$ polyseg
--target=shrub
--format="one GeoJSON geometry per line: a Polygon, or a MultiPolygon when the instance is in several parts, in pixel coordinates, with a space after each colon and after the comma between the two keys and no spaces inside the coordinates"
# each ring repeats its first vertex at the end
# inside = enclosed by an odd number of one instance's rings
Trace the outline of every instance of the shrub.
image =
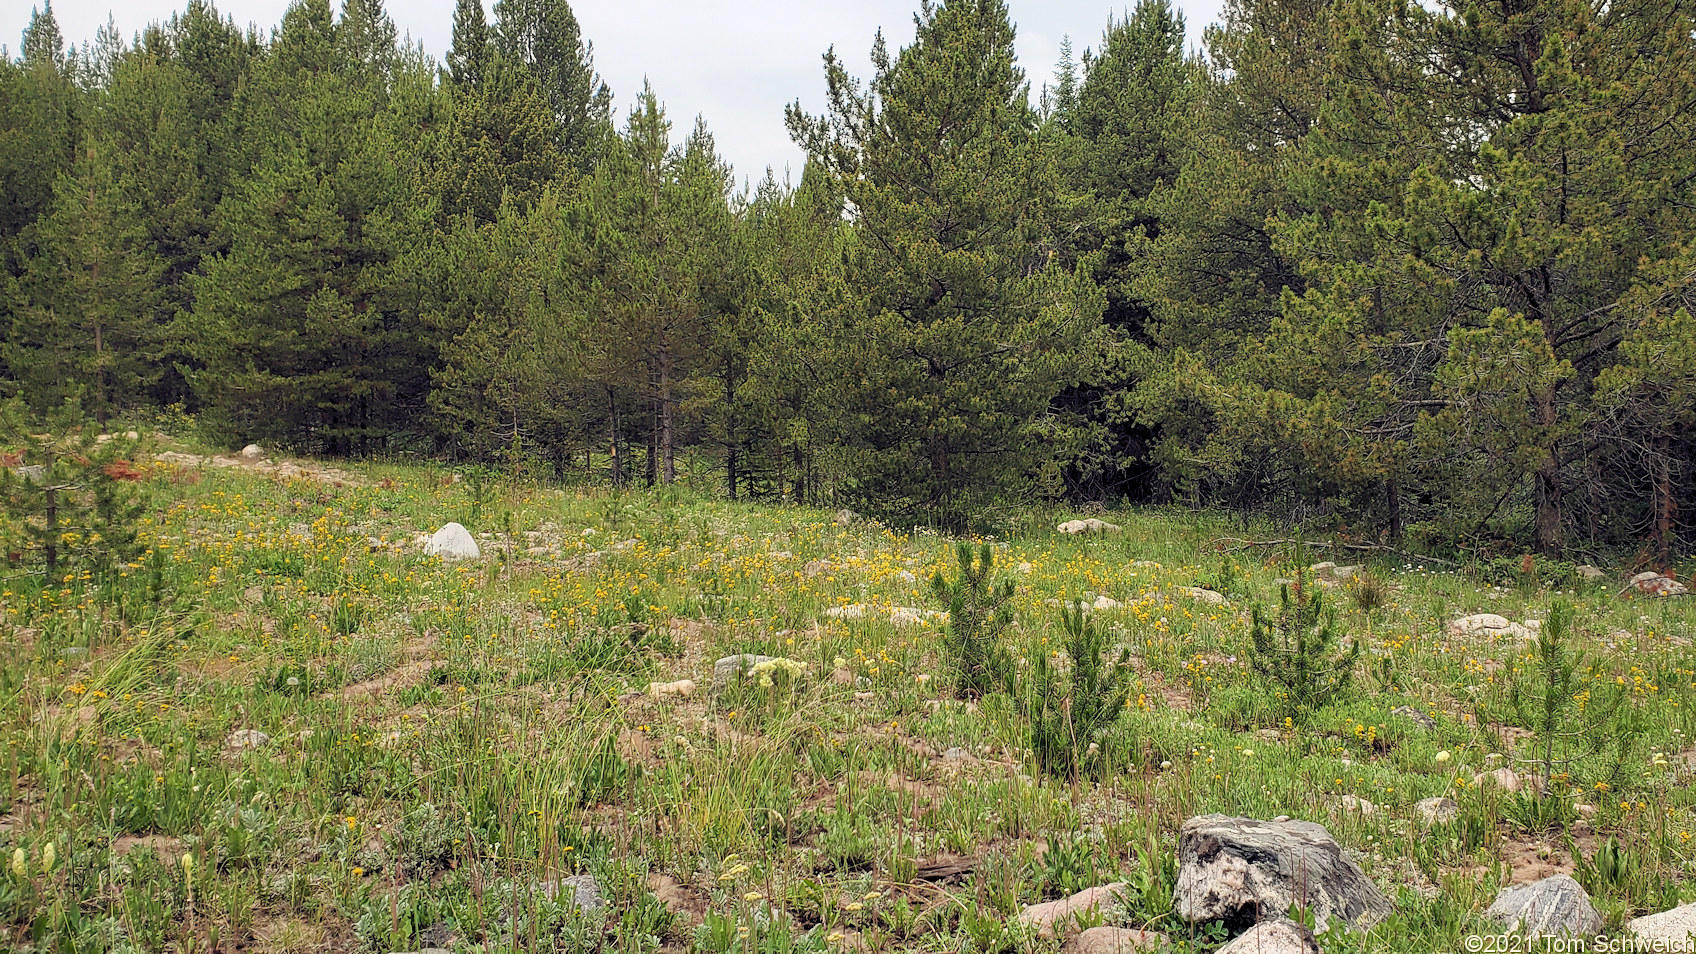
{"type": "Polygon", "coordinates": [[[949,611],[949,620],[944,633],[944,649],[955,676],[955,694],[961,698],[976,698],[998,689],[1011,689],[1012,658],[999,638],[1012,621],[1010,603],[1014,585],[1009,579],[996,583],[992,580],[993,556],[989,544],[983,545],[975,561],[970,545],[962,542],[957,547],[959,577],[950,583],[939,570],[932,580],[933,595],[949,611]]]}
{"type": "Polygon", "coordinates": [[[1033,663],[1027,707],[1031,721],[1032,750],[1042,771],[1052,774],[1076,778],[1091,759],[1091,748],[1123,715],[1130,688],[1123,651],[1111,666],[1104,658],[1108,643],[1104,634],[1087,618],[1084,604],[1078,603],[1069,610],[1063,609],[1061,621],[1070,668],[1062,672],[1050,654],[1039,654],[1033,663]]]}
{"type": "Polygon", "coordinates": [[[1286,716],[1299,722],[1349,689],[1362,644],[1352,640],[1346,650],[1339,650],[1340,635],[1335,609],[1329,605],[1323,592],[1304,574],[1280,589],[1280,612],[1270,619],[1258,604],[1253,608],[1251,660],[1255,671],[1279,685],[1286,716]]]}

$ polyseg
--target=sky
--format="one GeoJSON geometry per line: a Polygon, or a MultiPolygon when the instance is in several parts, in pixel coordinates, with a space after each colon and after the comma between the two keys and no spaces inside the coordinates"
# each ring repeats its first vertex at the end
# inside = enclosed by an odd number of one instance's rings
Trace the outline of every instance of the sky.
{"type": "MultiPolygon", "coordinates": [[[[913,0],[579,0],[571,5],[593,50],[595,65],[613,91],[619,123],[646,78],[665,104],[677,140],[685,136],[697,114],[704,117],[722,155],[733,165],[737,179],[758,181],[768,166],[798,181],[803,154],[789,139],[783,123],[784,106],[798,99],[809,113],[823,113],[825,93],[821,55],[832,45],[856,77],[870,75],[869,53],[875,32],[881,28],[892,51],[913,41],[913,0]]],[[[1135,0],[1008,0],[1017,29],[1016,50],[1035,94],[1053,75],[1063,36],[1071,36],[1076,53],[1098,45],[1105,26],[1135,0]]],[[[187,0],[57,0],[52,8],[69,45],[91,40],[110,15],[126,38],[181,9],[187,0]]],[[[414,39],[439,62],[450,45],[453,0],[388,0],[387,8],[399,32],[414,39]]],[[[279,22],[290,0],[217,0],[218,9],[244,26],[254,22],[266,33],[279,22]]],[[[16,57],[35,0],[0,0],[0,41],[16,57]]],[[[1198,47],[1203,28],[1217,17],[1223,0],[1176,0],[1185,15],[1190,46],[1198,47]]]]}

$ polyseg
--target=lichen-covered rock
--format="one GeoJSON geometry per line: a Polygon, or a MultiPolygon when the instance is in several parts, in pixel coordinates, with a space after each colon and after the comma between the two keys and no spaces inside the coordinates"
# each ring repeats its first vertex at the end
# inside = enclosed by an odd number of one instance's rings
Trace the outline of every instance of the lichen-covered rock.
{"type": "Polygon", "coordinates": [[[1454,800],[1446,797],[1434,797],[1424,799],[1415,804],[1415,808],[1424,825],[1428,827],[1453,821],[1458,815],[1458,805],[1454,800]]]}
{"type": "Polygon", "coordinates": [[[1354,927],[1372,924],[1391,913],[1391,903],[1369,880],[1322,825],[1300,821],[1267,821],[1214,814],[1189,819],[1182,827],[1179,840],[1179,872],[1173,901],[1179,916],[1192,923],[1220,920],[1239,926],[1281,916],[1298,902],[1310,909],[1321,932],[1336,918],[1354,927]]]}
{"type": "Polygon", "coordinates": [[[1654,572],[1644,572],[1634,575],[1629,582],[1629,587],[1641,595],[1663,597],[1681,596],[1688,595],[1689,590],[1685,585],[1665,575],[1654,572]]]}
{"type": "Polygon", "coordinates": [[[1447,627],[1448,634],[1457,637],[1512,637],[1524,639],[1535,639],[1537,632],[1537,627],[1514,622],[1497,614],[1483,613],[1460,618],[1450,622],[1447,627]]]}
{"type": "Polygon", "coordinates": [[[1431,716],[1412,707],[1404,705],[1393,708],[1391,714],[1403,717],[1411,721],[1423,729],[1430,730],[1437,728],[1435,721],[1431,716]]]}
{"type": "Polygon", "coordinates": [[[1260,923],[1218,950],[1218,954],[1320,954],[1320,949],[1313,933],[1304,926],[1285,917],[1260,923]]]}
{"type": "Polygon", "coordinates": [[[1557,875],[1531,883],[1509,887],[1502,891],[1485,915],[1507,930],[1530,935],[1547,935],[1589,937],[1598,933],[1604,924],[1581,885],[1569,875],[1557,875]]]}
{"type": "Polygon", "coordinates": [[[762,663],[775,661],[776,657],[754,654],[739,654],[720,658],[714,663],[713,690],[715,694],[723,691],[735,679],[748,677],[752,674],[754,667],[762,663]]]}
{"type": "Polygon", "coordinates": [[[1188,598],[1211,605],[1220,606],[1225,606],[1229,602],[1224,595],[1212,590],[1195,587],[1184,586],[1178,588],[1179,593],[1188,598]]]}

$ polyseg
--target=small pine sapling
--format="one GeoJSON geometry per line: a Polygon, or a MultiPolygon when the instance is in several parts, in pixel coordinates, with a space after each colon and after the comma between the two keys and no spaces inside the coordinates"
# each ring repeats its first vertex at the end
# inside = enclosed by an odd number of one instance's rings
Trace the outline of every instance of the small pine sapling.
{"type": "Polygon", "coordinates": [[[1124,650],[1111,664],[1106,658],[1108,639],[1087,617],[1084,603],[1062,610],[1061,624],[1065,635],[1065,651],[1070,661],[1070,670],[1062,672],[1049,654],[1039,654],[1033,662],[1031,685],[1027,706],[1032,728],[1032,750],[1043,772],[1076,779],[1089,765],[1092,747],[1123,716],[1130,690],[1124,650]]]}
{"type": "Polygon", "coordinates": [[[1571,648],[1574,609],[1566,600],[1554,600],[1526,664],[1515,668],[1507,697],[1517,723],[1533,733],[1535,748],[1532,758],[1517,760],[1530,763],[1537,771],[1540,791],[1549,795],[1553,781],[1570,780],[1575,766],[1613,750],[1594,780],[1603,784],[1615,783],[1642,732],[1637,713],[1630,704],[1632,683],[1586,666],[1583,652],[1571,648]]]}
{"type": "Polygon", "coordinates": [[[1292,584],[1281,586],[1279,613],[1270,619],[1258,604],[1253,608],[1251,661],[1256,672],[1279,684],[1287,717],[1300,722],[1349,688],[1362,649],[1359,640],[1351,640],[1346,649],[1339,648],[1340,634],[1336,613],[1321,590],[1304,573],[1292,584]]]}
{"type": "Polygon", "coordinates": [[[997,583],[992,580],[993,558],[990,546],[985,544],[974,561],[971,545],[962,542],[956,547],[960,576],[949,582],[939,570],[932,579],[933,598],[947,608],[949,619],[944,632],[944,647],[949,662],[954,670],[956,695],[961,698],[977,698],[993,691],[1011,689],[1012,665],[1010,654],[1001,641],[1001,633],[1013,622],[1010,604],[1014,585],[1009,579],[997,583]]]}

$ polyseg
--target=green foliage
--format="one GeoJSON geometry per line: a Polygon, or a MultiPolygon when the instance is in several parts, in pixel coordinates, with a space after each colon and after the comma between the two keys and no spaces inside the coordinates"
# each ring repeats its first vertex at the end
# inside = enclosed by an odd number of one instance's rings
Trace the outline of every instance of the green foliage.
{"type": "Polygon", "coordinates": [[[138,533],[147,502],[141,483],[148,475],[133,464],[145,452],[137,440],[104,433],[83,418],[80,406],[72,401],[45,422],[34,420],[15,400],[0,409],[0,437],[11,460],[0,472],[0,517],[4,522],[5,545],[12,563],[39,569],[52,584],[85,572],[109,578],[128,573],[143,555],[138,533]]]}
{"type": "Polygon", "coordinates": [[[1510,684],[1507,701],[1516,723],[1534,734],[1531,763],[1536,767],[1540,793],[1553,798],[1560,782],[1564,788],[1583,783],[1615,786],[1639,744],[1642,727],[1631,701],[1632,682],[1587,664],[1585,652],[1574,648],[1574,609],[1566,599],[1554,600],[1527,659],[1517,666],[1510,684]]]}
{"type": "Polygon", "coordinates": [[[1080,602],[1062,611],[1061,626],[1068,665],[1063,668],[1057,661],[1058,653],[1039,652],[1034,655],[1024,703],[1031,721],[1031,747],[1040,770],[1070,779],[1099,770],[1103,763],[1098,755],[1103,737],[1123,717],[1131,688],[1126,652],[1122,649],[1116,661],[1103,658],[1109,647],[1109,637],[1088,618],[1086,605],[1080,602]]]}
{"type": "Polygon", "coordinates": [[[932,597],[950,613],[945,629],[944,648],[948,663],[954,674],[954,693],[961,698],[977,698],[991,692],[1011,690],[1013,670],[1011,654],[1000,637],[1012,622],[1012,609],[1008,604],[1013,594],[1012,580],[995,581],[993,577],[993,551],[985,542],[975,559],[970,544],[961,541],[956,548],[959,575],[951,582],[938,571],[931,581],[932,597]]]}
{"type": "Polygon", "coordinates": [[[1292,584],[1281,585],[1279,611],[1275,617],[1268,617],[1259,603],[1253,607],[1251,630],[1251,662],[1255,671],[1278,685],[1278,702],[1288,718],[1301,722],[1348,691],[1363,647],[1359,640],[1351,640],[1346,649],[1339,649],[1341,633],[1336,612],[1321,589],[1304,573],[1292,584]]]}

